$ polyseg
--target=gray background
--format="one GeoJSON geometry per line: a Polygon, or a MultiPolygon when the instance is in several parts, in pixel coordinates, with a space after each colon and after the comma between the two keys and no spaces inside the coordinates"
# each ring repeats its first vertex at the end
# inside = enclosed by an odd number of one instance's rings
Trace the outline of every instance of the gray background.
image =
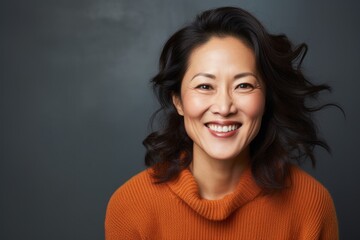
{"type": "Polygon", "coordinates": [[[304,65],[305,72],[314,82],[332,84],[334,94],[323,94],[324,100],[340,103],[348,114],[346,121],[338,110],[329,108],[317,115],[320,131],[333,149],[332,156],[321,150],[316,153],[319,158],[318,167],[310,172],[329,189],[336,205],[342,239],[360,239],[358,228],[360,212],[358,186],[360,180],[358,151],[360,86],[359,81],[360,8],[356,1],[312,1],[308,0],[276,1],[261,0],[243,1],[172,1],[154,0],[150,1],[82,0],[37,0],[28,1],[2,0],[0,4],[0,160],[0,239],[103,239],[103,223],[107,202],[114,190],[130,177],[144,168],[143,161],[144,151],[141,142],[148,133],[147,125],[148,119],[157,106],[147,81],[156,73],[158,57],[164,41],[176,30],[194,17],[196,13],[209,8],[227,5],[239,6],[253,12],[272,33],[286,33],[295,43],[306,42],[310,49],[304,65]]]}

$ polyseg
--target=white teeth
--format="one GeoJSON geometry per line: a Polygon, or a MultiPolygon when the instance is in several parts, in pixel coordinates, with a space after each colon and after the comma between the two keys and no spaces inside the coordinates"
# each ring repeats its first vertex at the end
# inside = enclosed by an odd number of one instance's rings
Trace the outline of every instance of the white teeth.
{"type": "Polygon", "coordinates": [[[238,125],[232,125],[224,126],[212,124],[208,124],[208,127],[212,130],[218,132],[228,132],[236,130],[238,127],[238,125]]]}

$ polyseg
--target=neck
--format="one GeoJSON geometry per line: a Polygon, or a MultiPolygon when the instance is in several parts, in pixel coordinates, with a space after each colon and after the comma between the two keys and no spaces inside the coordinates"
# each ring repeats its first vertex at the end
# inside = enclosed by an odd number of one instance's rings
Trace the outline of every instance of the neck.
{"type": "Polygon", "coordinates": [[[190,169],[199,186],[199,193],[202,198],[210,200],[215,200],[223,198],[226,195],[232,193],[235,189],[242,173],[249,161],[249,155],[248,150],[244,150],[240,155],[233,159],[229,159],[225,160],[221,159],[214,159],[209,157],[201,156],[193,156],[193,160],[190,166],[190,169]]]}

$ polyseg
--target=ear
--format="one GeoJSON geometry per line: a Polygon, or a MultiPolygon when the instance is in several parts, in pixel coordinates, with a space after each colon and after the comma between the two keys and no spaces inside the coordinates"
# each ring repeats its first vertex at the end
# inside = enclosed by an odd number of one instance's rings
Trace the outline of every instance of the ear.
{"type": "Polygon", "coordinates": [[[183,109],[182,105],[181,100],[178,95],[173,94],[172,96],[172,100],[175,107],[179,115],[183,116],[184,115],[183,113],[183,109]]]}

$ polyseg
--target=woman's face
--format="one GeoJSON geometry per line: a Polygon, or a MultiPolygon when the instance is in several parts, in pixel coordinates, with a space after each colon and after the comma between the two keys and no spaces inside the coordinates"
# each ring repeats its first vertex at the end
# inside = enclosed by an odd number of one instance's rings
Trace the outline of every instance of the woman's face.
{"type": "Polygon", "coordinates": [[[179,114],[183,116],[186,132],[193,141],[194,158],[199,157],[209,157],[213,159],[234,159],[248,149],[250,143],[257,134],[260,128],[265,104],[265,90],[257,72],[254,52],[240,40],[229,36],[224,38],[213,37],[207,42],[194,50],[191,54],[189,60],[189,66],[181,83],[181,98],[173,95],[173,102],[179,114]]]}

